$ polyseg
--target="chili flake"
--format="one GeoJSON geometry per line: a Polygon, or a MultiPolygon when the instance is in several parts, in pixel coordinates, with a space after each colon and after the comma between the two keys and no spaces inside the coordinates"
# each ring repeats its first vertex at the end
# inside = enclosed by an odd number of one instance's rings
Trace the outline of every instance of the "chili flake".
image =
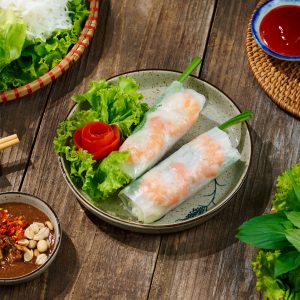
{"type": "Polygon", "coordinates": [[[23,216],[11,217],[8,211],[1,208],[0,209],[0,234],[9,236],[10,237],[16,241],[21,239],[24,235],[24,229],[27,225],[27,223],[23,216]]]}

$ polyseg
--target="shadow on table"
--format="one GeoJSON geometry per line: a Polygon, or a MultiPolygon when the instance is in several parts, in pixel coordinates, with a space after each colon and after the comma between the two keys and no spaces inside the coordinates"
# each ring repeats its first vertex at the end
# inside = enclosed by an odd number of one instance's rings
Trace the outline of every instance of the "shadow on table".
{"type": "Polygon", "coordinates": [[[83,208],[88,218],[104,233],[108,235],[112,238],[123,244],[125,244],[131,247],[139,249],[144,251],[148,251],[152,252],[155,251],[159,244],[158,243],[160,239],[160,235],[148,234],[142,234],[133,232],[119,228],[115,226],[109,224],[101,220],[97,217],[88,211],[84,208],[83,208]]]}
{"type": "Polygon", "coordinates": [[[79,271],[79,266],[77,256],[76,249],[72,241],[64,231],[63,233],[62,240],[60,249],[55,260],[51,266],[50,266],[46,280],[46,284],[45,299],[53,299],[58,296],[64,298],[63,296],[68,294],[68,292],[72,286],[73,283],[76,276],[79,271]]]}
{"type": "Polygon", "coordinates": [[[7,176],[8,175],[25,169],[27,165],[27,161],[28,160],[24,159],[16,162],[10,163],[4,166],[1,166],[0,164],[0,189],[3,188],[7,188],[5,187],[11,186],[11,184],[8,179],[7,176]]]}

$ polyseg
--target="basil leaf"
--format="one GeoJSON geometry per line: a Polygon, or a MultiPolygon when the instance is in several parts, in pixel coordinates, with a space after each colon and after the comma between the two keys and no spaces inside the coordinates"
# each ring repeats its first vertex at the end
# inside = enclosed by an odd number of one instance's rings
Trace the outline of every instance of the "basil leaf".
{"type": "Polygon", "coordinates": [[[296,267],[300,266],[300,253],[297,251],[290,251],[288,252],[280,254],[276,259],[274,273],[275,277],[277,277],[292,270],[298,268],[296,267]]]}

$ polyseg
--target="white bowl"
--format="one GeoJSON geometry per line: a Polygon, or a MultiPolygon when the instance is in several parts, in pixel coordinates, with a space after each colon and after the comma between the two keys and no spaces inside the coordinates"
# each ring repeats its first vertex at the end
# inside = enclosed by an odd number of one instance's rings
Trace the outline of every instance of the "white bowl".
{"type": "Polygon", "coordinates": [[[300,61],[300,56],[293,56],[283,55],[275,52],[270,49],[263,41],[261,37],[259,28],[261,23],[263,19],[272,9],[285,5],[293,5],[300,6],[300,1],[298,0],[272,0],[268,1],[262,5],[254,12],[253,17],[251,23],[251,30],[254,38],[260,47],[268,54],[272,56],[282,60],[295,61],[300,61]]]}
{"type": "Polygon", "coordinates": [[[0,278],[0,285],[7,285],[18,284],[26,282],[33,279],[38,276],[42,274],[51,264],[54,260],[56,256],[61,243],[62,231],[60,223],[58,218],[56,214],[48,204],[39,198],[29,194],[20,192],[8,192],[4,193],[0,193],[0,205],[6,203],[25,203],[30,205],[38,209],[44,213],[49,219],[53,225],[55,234],[55,242],[53,250],[48,259],[45,263],[38,268],[31,272],[27,274],[18,277],[8,278],[0,278]]]}

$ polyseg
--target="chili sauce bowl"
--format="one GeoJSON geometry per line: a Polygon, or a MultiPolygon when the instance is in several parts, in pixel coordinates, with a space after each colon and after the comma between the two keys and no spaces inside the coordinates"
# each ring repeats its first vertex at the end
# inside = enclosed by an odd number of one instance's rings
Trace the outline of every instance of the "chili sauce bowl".
{"type": "MultiPolygon", "coordinates": [[[[272,29],[267,27],[266,26],[264,31],[269,30],[269,37],[275,38],[273,32],[270,31],[278,28],[278,33],[283,42],[284,40],[288,50],[290,44],[288,38],[286,34],[287,28],[283,28],[280,24],[281,21],[284,17],[285,22],[289,22],[287,17],[285,17],[282,13],[280,18],[279,15],[280,13],[278,9],[287,9],[292,10],[295,6],[299,7],[299,11],[297,8],[297,15],[300,10],[300,0],[270,0],[263,4],[254,12],[251,23],[251,28],[252,34],[255,40],[260,47],[268,54],[274,57],[282,60],[293,61],[300,61],[300,49],[298,50],[298,43],[297,46],[297,53],[289,54],[287,52],[279,51],[279,48],[275,49],[274,44],[276,41],[273,42],[273,46],[267,44],[266,39],[262,36],[261,32],[262,28],[261,27],[263,20],[265,21],[263,25],[264,27],[267,23],[272,25],[272,29]],[[269,20],[263,19],[268,15],[269,20]],[[268,13],[272,12],[272,16],[268,13]],[[274,13],[276,9],[276,14],[274,13]]],[[[288,30],[295,31],[297,35],[300,30],[300,26],[295,26],[290,24],[288,27],[288,30]]],[[[300,22],[300,18],[296,20],[297,24],[300,22]]],[[[292,36],[290,32],[288,36],[292,36]]],[[[295,14],[293,19],[295,20],[295,14]]]]}
{"type": "Polygon", "coordinates": [[[47,259],[47,261],[37,268],[30,272],[20,276],[4,278],[0,278],[0,285],[9,285],[20,284],[31,280],[42,274],[53,262],[58,252],[61,243],[62,231],[60,223],[58,218],[56,214],[53,210],[47,203],[35,196],[26,193],[20,192],[6,192],[4,193],[0,193],[0,207],[5,204],[14,203],[21,203],[26,204],[32,206],[40,211],[47,216],[49,221],[52,223],[54,232],[55,238],[52,250],[47,259]]]}

